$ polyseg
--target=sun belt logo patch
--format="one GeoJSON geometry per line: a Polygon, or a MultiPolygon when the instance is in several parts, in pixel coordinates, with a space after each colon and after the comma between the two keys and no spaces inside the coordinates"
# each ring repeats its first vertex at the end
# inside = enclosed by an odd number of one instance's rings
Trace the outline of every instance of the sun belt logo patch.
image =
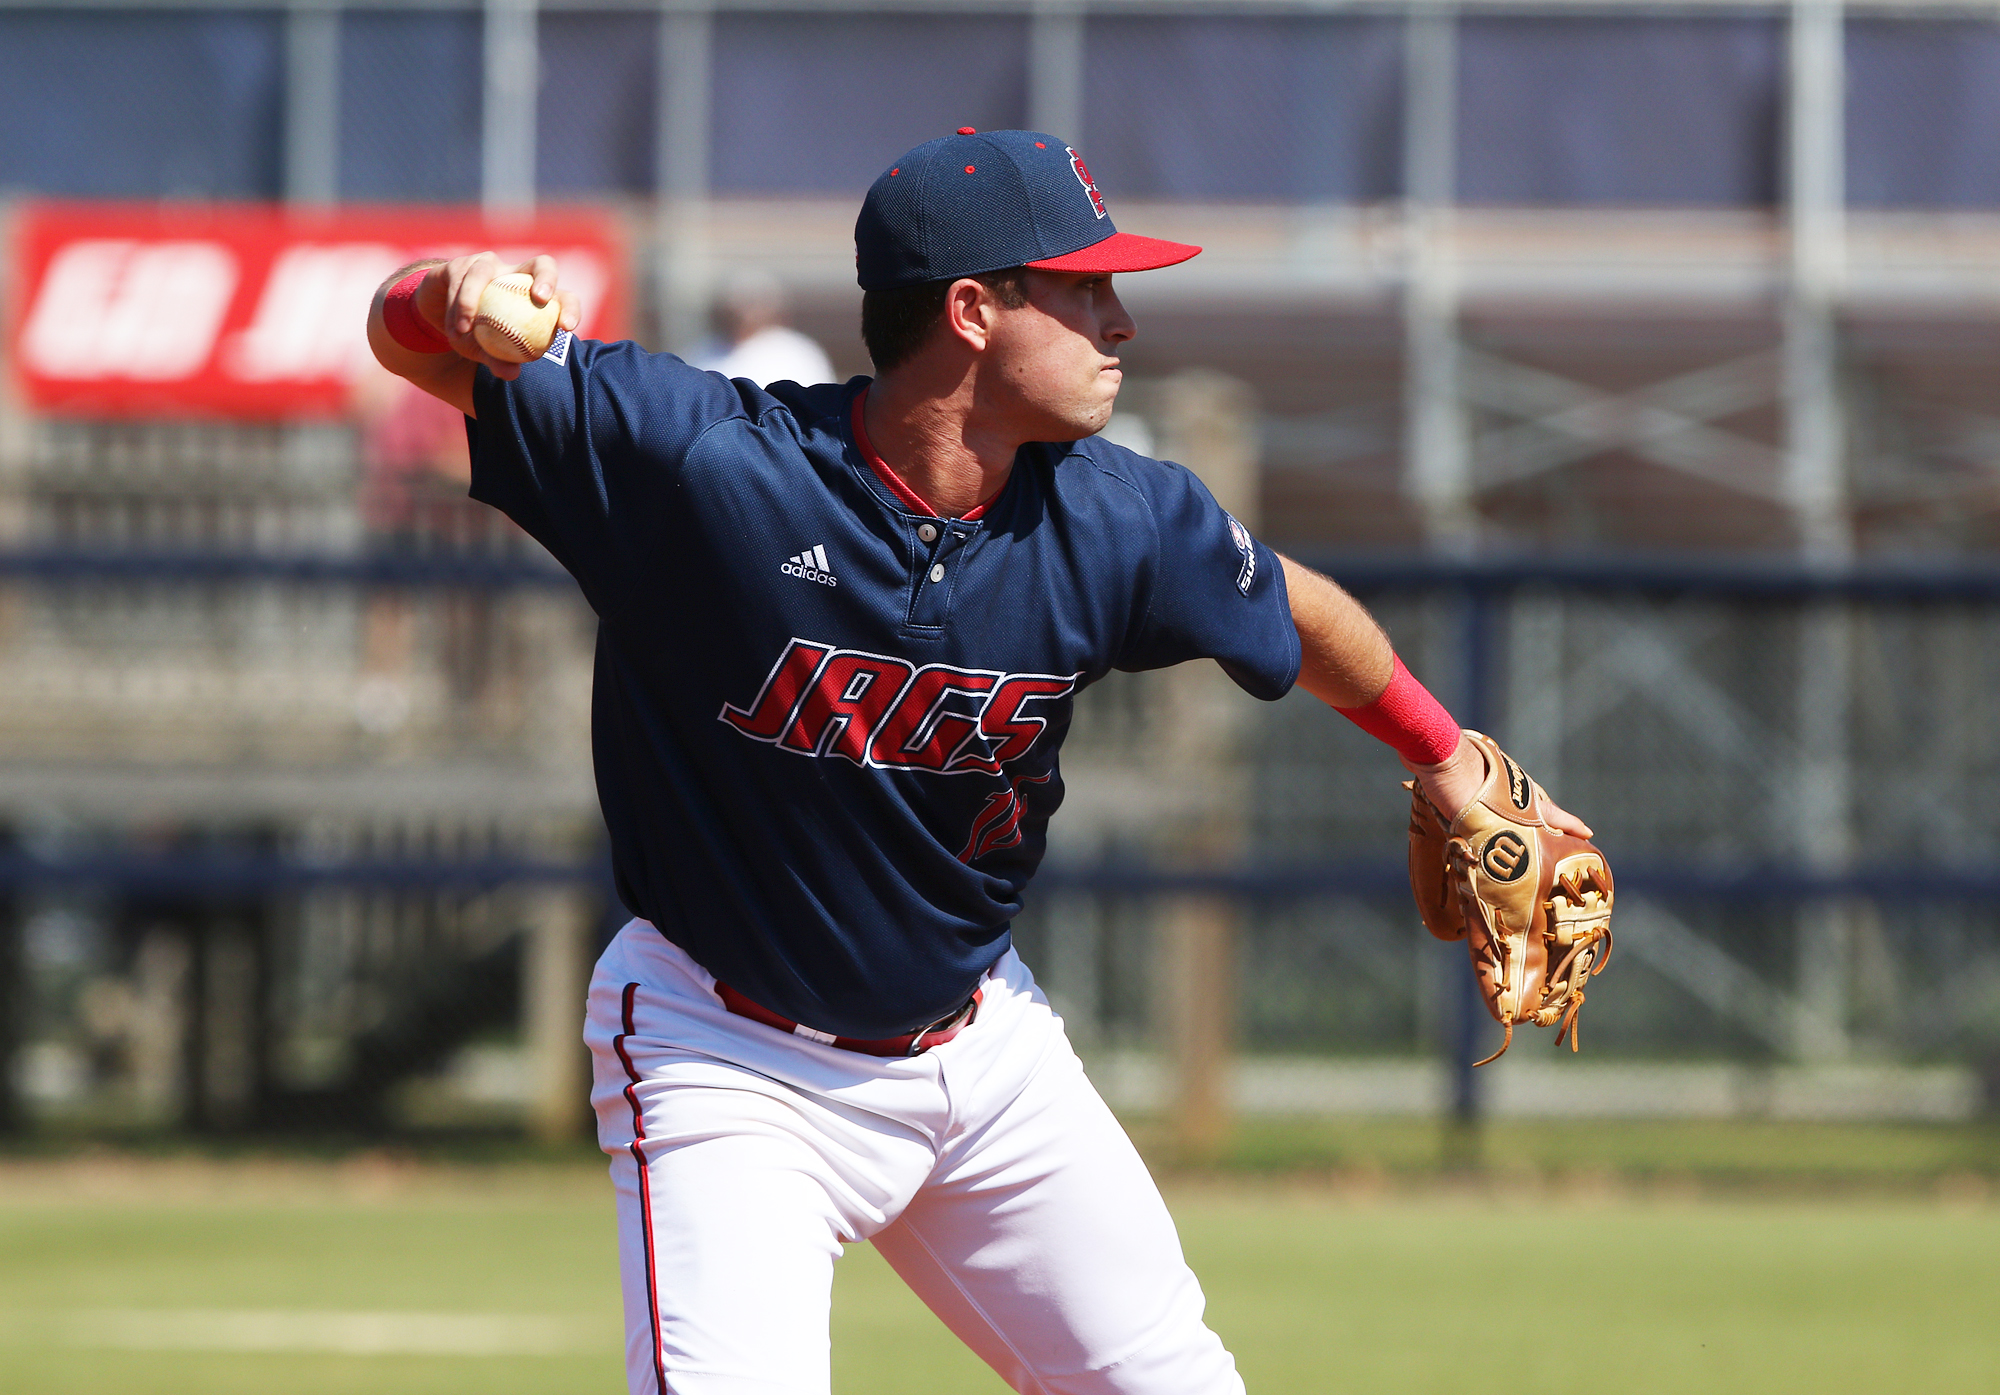
{"type": "Polygon", "coordinates": [[[1241,557],[1241,562],[1236,579],[1236,586],[1241,594],[1248,596],[1255,578],[1257,561],[1254,543],[1246,528],[1231,515],[1225,514],[1233,542],[1241,557]]]}
{"type": "Polygon", "coordinates": [[[1096,185],[1082,157],[1071,147],[1064,147],[1070,159],[1071,167],[1082,185],[1093,207],[1095,216],[1100,219],[1108,216],[1108,210],[1103,196],[1096,185]]]}

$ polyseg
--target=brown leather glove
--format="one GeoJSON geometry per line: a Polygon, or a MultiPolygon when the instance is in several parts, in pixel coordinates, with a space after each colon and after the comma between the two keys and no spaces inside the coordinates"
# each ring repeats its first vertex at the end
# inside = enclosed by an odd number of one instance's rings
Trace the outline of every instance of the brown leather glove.
{"type": "Polygon", "coordinates": [[[1576,1017],[1584,1001],[1583,984],[1608,962],[1614,887],[1607,861],[1593,842],[1552,828],[1544,816],[1548,797],[1487,735],[1466,731],[1486,759],[1487,777],[1476,798],[1449,820],[1429,800],[1416,780],[1404,783],[1412,792],[1410,870],[1413,894],[1426,929],[1442,940],[1466,940],[1482,997],[1506,1034],[1500,1049],[1476,1064],[1484,1065],[1509,1049],[1515,1024],[1560,1025],[1557,1040],[1577,1049],[1576,1017]]]}

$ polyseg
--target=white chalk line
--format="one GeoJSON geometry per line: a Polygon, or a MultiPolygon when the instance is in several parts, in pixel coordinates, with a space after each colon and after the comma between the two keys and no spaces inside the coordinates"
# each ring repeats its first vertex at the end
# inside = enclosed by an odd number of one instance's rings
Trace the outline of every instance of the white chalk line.
{"type": "Polygon", "coordinates": [[[602,1320],[531,1314],[244,1310],[163,1310],[107,1309],[12,1315],[4,1325],[11,1340],[103,1349],[361,1355],[512,1356],[557,1355],[617,1348],[617,1327],[602,1320]]]}

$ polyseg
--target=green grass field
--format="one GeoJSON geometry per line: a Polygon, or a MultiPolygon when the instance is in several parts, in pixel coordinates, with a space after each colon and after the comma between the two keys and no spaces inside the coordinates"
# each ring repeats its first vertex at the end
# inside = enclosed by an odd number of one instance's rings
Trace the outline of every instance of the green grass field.
{"type": "MultiPolygon", "coordinates": [[[[1170,1186],[1187,1249],[1211,1296],[1210,1319],[1236,1352],[1252,1392],[1458,1392],[1502,1387],[1589,1394],[1994,1392],[2000,1385],[2000,1211],[1974,1187],[1815,1199],[1700,1195],[1686,1188],[1523,1178],[1472,1186],[1245,1178],[1170,1186]]],[[[595,1165],[435,1166],[356,1159],[344,1163],[76,1160],[0,1163],[0,1390],[9,1395],[259,1395],[616,1392],[622,1389],[609,1194],[595,1165]],[[467,1355],[491,1340],[503,1354],[467,1355]]],[[[1003,1390],[861,1245],[841,1264],[834,1311],[835,1389],[841,1395],[950,1395],[1003,1390]]]]}
{"type": "MultiPolygon", "coordinates": [[[[1905,1191],[1958,1182],[2000,1182],[2000,1122],[1925,1124],[1758,1120],[1514,1120],[1491,1120],[1483,1128],[1479,1151],[1487,1170],[1502,1176],[1592,1175],[1649,1184],[1675,1180],[1726,1191],[1905,1191]]],[[[1425,1118],[1261,1117],[1242,1120],[1221,1162],[1231,1173],[1290,1174],[1315,1171],[1420,1178],[1438,1170],[1441,1136],[1437,1122],[1425,1118]]],[[[1148,1157],[1166,1157],[1172,1150],[1162,1123],[1142,1119],[1129,1125],[1148,1157]]]]}

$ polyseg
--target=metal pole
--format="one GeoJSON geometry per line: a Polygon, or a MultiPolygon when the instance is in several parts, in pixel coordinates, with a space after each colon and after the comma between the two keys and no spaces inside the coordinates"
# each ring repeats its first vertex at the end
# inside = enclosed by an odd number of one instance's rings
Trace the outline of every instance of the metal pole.
{"type": "Polygon", "coordinates": [[[1057,135],[1079,149],[1083,147],[1084,17],[1080,9],[1057,0],[1041,0],[1033,11],[1030,25],[1028,114],[1032,128],[1057,135]]]}
{"type": "MultiPolygon", "coordinates": [[[[1451,1104],[1444,1137],[1444,1161],[1447,1169],[1477,1168],[1484,1154],[1481,1133],[1482,1114],[1479,1081],[1472,1064],[1486,1053],[1479,1049],[1483,1025],[1489,1020],[1468,957],[1458,952],[1450,978],[1448,1056],[1451,1084],[1451,1104]]],[[[1490,721],[1490,668],[1492,648],[1493,604],[1490,595],[1477,585],[1469,585],[1462,594],[1462,657],[1460,721],[1475,729],[1486,729],[1490,721]]]]}
{"type": "MultiPolygon", "coordinates": [[[[1407,263],[1404,290],[1405,350],[1405,491],[1421,512],[1427,543],[1435,552],[1470,554],[1476,542],[1470,448],[1460,386],[1456,255],[1453,232],[1456,191],[1456,9],[1418,2],[1406,13],[1404,37],[1405,93],[1403,156],[1407,263]]],[[[1477,1166],[1480,1154],[1478,1083],[1471,1068],[1482,1009],[1468,960],[1455,954],[1447,982],[1445,1051],[1452,1095],[1443,1138],[1444,1165],[1455,1169],[1477,1166]]],[[[1489,618],[1487,601],[1469,588],[1462,600],[1460,721],[1478,728],[1484,721],[1489,618]]]]}
{"type": "Polygon", "coordinates": [[[685,353],[704,337],[711,272],[707,232],[710,167],[712,12],[706,8],[669,8],[662,10],[657,61],[658,84],[655,171],[657,199],[655,289],[655,314],[662,348],[685,353]]]}
{"type": "Polygon", "coordinates": [[[534,1082],[528,1125],[533,1136],[547,1143],[565,1143],[575,1138],[583,1128],[590,1070],[579,1032],[588,980],[588,942],[592,926],[588,899],[573,888],[532,893],[527,899],[528,923],[522,1009],[523,1036],[528,1047],[534,1082]]]}
{"type": "MultiPolygon", "coordinates": [[[[297,0],[287,12],[286,33],[282,184],[285,202],[295,210],[331,206],[339,200],[340,31],[341,10],[315,0],[297,0]]],[[[295,421],[284,428],[292,458],[299,464],[312,464],[314,452],[328,442],[329,429],[321,424],[295,421]]]]}
{"type": "Polygon", "coordinates": [[[17,1055],[23,1045],[23,1021],[27,989],[22,963],[22,940],[25,917],[24,897],[15,895],[0,903],[0,1136],[14,1132],[25,1124],[16,1069],[17,1055]]]}
{"type": "MultiPolygon", "coordinates": [[[[1232,1134],[1239,993],[1237,959],[1247,923],[1247,903],[1226,895],[1180,895],[1168,903],[1162,920],[1170,986],[1165,1017],[1175,1069],[1174,1131],[1180,1157],[1189,1163],[1212,1163],[1222,1155],[1232,1134]]],[[[1244,710],[1219,668],[1202,665],[1181,667],[1162,677],[1164,727],[1155,749],[1179,771],[1195,797],[1172,818],[1164,851],[1176,866],[1216,869],[1242,865],[1251,830],[1244,710]]],[[[1254,533],[1260,526],[1260,442],[1256,397],[1248,384],[1216,373],[1190,370],[1164,381],[1156,421],[1162,455],[1181,461],[1206,483],[1216,500],[1254,533]]]]}
{"type": "Polygon", "coordinates": [[[1405,490],[1422,514],[1427,540],[1433,549],[1461,554],[1471,551],[1476,539],[1470,448],[1459,383],[1458,287],[1453,230],[1456,189],[1456,12],[1449,5],[1421,5],[1411,8],[1405,22],[1404,180],[1407,263],[1404,290],[1406,353],[1405,388],[1405,490]]]}
{"type": "Polygon", "coordinates": [[[322,5],[298,2],[287,12],[284,137],[283,195],[293,205],[326,205],[338,198],[339,112],[339,10],[322,5]]]}
{"type": "Polygon", "coordinates": [[[1785,327],[1785,387],[1787,402],[1786,492],[1797,517],[1801,546],[1810,559],[1842,565],[1852,557],[1853,543],[1843,463],[1844,437],[1837,377],[1838,350],[1835,308],[1844,273],[1844,88],[1843,9],[1840,0],[1794,0],[1790,21],[1787,202],[1790,264],[1785,327]]]}
{"type": "MultiPolygon", "coordinates": [[[[1846,474],[1836,311],[1844,272],[1844,13],[1840,0],[1793,0],[1789,32],[1788,204],[1790,272],[1785,314],[1784,379],[1787,425],[1785,483],[1803,556],[1822,567],[1849,566],[1855,548],[1846,474]]],[[[1795,821],[1804,865],[1834,875],[1850,867],[1853,853],[1850,723],[1853,636],[1850,609],[1838,600],[1808,601],[1801,614],[1797,682],[1798,765],[1794,789],[1795,821]]],[[[1797,929],[1798,1018],[1794,1030],[1797,1054],[1806,1059],[1837,1057],[1845,1052],[1850,904],[1825,900],[1801,907],[1797,929]]]]}
{"type": "Polygon", "coordinates": [[[536,195],[538,64],[537,0],[485,0],[484,76],[482,114],[482,202],[489,213],[520,213],[533,209],[536,195]]]}

